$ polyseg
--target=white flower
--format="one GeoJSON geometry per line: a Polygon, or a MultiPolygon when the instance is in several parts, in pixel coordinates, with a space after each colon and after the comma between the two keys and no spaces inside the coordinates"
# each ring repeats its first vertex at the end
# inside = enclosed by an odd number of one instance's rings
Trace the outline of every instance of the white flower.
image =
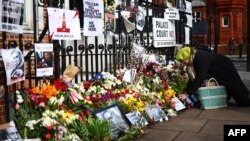
{"type": "Polygon", "coordinates": [[[42,120],[42,126],[47,127],[49,127],[50,126],[58,123],[56,120],[49,117],[44,117],[40,120],[42,120]]]}
{"type": "Polygon", "coordinates": [[[64,102],[65,99],[62,95],[57,101],[58,105],[62,105],[63,101],[64,102]]]}
{"type": "Polygon", "coordinates": [[[24,101],[22,97],[19,92],[15,94],[18,94],[16,95],[17,97],[17,102],[19,103],[23,103],[24,101]]]}
{"type": "Polygon", "coordinates": [[[31,121],[27,121],[25,125],[26,126],[31,130],[34,130],[34,126],[40,121],[38,120],[29,120],[31,121]]]}
{"type": "Polygon", "coordinates": [[[51,97],[49,100],[52,105],[55,104],[56,104],[56,102],[57,98],[55,97],[51,97]]]}

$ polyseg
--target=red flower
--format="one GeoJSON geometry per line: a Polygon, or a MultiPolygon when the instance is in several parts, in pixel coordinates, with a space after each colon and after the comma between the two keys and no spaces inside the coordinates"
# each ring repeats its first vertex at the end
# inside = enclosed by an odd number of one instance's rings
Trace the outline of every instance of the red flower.
{"type": "Polygon", "coordinates": [[[57,90],[62,90],[63,91],[67,90],[67,85],[62,81],[64,80],[59,79],[54,81],[54,86],[55,86],[57,90]]]}
{"type": "Polygon", "coordinates": [[[168,81],[167,80],[163,80],[163,85],[164,89],[166,89],[167,91],[168,87],[168,81]]]}
{"type": "Polygon", "coordinates": [[[49,133],[47,133],[44,135],[45,139],[51,139],[51,134],[49,133]]]}
{"type": "Polygon", "coordinates": [[[91,84],[88,82],[84,82],[83,85],[85,90],[87,90],[90,86],[91,84]]]}

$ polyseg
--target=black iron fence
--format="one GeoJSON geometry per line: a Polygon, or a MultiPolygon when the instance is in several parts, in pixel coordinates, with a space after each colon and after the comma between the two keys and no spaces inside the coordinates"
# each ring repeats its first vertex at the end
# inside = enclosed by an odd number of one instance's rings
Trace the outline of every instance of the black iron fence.
{"type": "MultiPolygon", "coordinates": [[[[3,66],[1,69],[1,74],[2,83],[5,87],[5,103],[6,117],[7,121],[11,121],[9,101],[10,97],[9,94],[17,89],[22,89],[26,87],[34,87],[41,81],[47,80],[48,81],[52,81],[60,78],[67,65],[71,64],[80,68],[80,71],[78,75],[74,80],[75,83],[91,79],[96,73],[105,72],[109,72],[115,75],[116,70],[128,67],[128,62],[133,41],[140,44],[145,47],[148,53],[155,53],[160,54],[165,56],[165,60],[174,60],[174,47],[160,48],[154,48],[152,41],[152,17],[163,17],[164,6],[157,6],[156,4],[145,2],[140,5],[146,7],[147,14],[146,17],[146,23],[143,31],[136,31],[129,33],[124,33],[120,32],[113,36],[111,45],[106,43],[106,36],[104,36],[104,42],[102,42],[96,37],[90,42],[90,37],[85,37],[80,41],[75,41],[70,45],[66,45],[64,41],[50,41],[50,43],[53,43],[54,53],[54,75],[40,78],[36,77],[36,70],[35,68],[36,64],[34,52],[34,44],[32,43],[23,44],[23,35],[21,33],[18,37],[18,42],[12,41],[6,44],[7,37],[5,32],[2,33],[3,48],[5,49],[13,47],[19,47],[21,51],[25,52],[25,65],[26,73],[25,75],[26,79],[25,81],[8,86],[6,84],[6,79],[5,72],[3,66]],[[151,9],[153,14],[149,16],[149,10],[151,9]]],[[[37,28],[34,23],[34,42],[37,43],[41,42],[45,34],[48,29],[48,23],[46,23],[43,31],[39,37],[39,39],[36,38],[37,28]]],[[[57,6],[62,7],[62,1],[59,0],[60,4],[53,4],[52,7],[57,6]]],[[[120,23],[116,23],[120,25],[124,24],[121,15],[120,18],[120,23]]],[[[35,6],[34,7],[34,13],[36,13],[35,6]]],[[[34,21],[36,21],[36,17],[34,15],[34,21]]]]}

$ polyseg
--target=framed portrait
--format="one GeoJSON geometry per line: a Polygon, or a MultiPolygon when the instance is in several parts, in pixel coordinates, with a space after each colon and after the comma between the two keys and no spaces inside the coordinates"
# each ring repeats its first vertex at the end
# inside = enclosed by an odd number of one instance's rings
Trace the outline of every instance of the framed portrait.
{"type": "Polygon", "coordinates": [[[166,114],[161,108],[158,104],[153,104],[155,105],[147,105],[145,108],[145,110],[150,119],[156,122],[157,121],[159,121],[167,118],[167,115],[166,114]]]}
{"type": "Polygon", "coordinates": [[[126,116],[132,125],[137,127],[140,128],[145,127],[149,124],[145,117],[138,111],[134,111],[134,112],[127,113],[126,116]]]}
{"type": "Polygon", "coordinates": [[[121,111],[118,105],[116,104],[112,104],[114,105],[111,105],[93,112],[93,113],[98,119],[103,120],[108,120],[110,124],[111,134],[111,138],[114,140],[118,138],[124,134],[127,129],[128,131],[130,127],[129,124],[128,119],[126,117],[121,111]]]}
{"type": "Polygon", "coordinates": [[[22,140],[21,136],[16,127],[13,121],[9,122],[11,123],[7,123],[0,126],[0,141],[22,141],[22,140]]]}

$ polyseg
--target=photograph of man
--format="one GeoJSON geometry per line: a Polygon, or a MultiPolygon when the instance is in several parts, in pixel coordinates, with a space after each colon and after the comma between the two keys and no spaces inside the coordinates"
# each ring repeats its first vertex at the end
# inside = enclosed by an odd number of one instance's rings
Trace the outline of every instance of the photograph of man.
{"type": "Polygon", "coordinates": [[[0,131],[0,140],[3,141],[22,141],[21,137],[18,131],[15,126],[11,126],[5,129],[0,131]]]}
{"type": "Polygon", "coordinates": [[[12,50],[10,54],[11,58],[13,58],[12,64],[13,66],[13,68],[11,72],[11,80],[15,80],[19,78],[24,76],[24,59],[22,53],[19,49],[16,49],[12,50]]]}
{"type": "Polygon", "coordinates": [[[37,67],[38,68],[45,68],[52,67],[53,63],[53,53],[51,52],[36,52],[37,67]]]}

